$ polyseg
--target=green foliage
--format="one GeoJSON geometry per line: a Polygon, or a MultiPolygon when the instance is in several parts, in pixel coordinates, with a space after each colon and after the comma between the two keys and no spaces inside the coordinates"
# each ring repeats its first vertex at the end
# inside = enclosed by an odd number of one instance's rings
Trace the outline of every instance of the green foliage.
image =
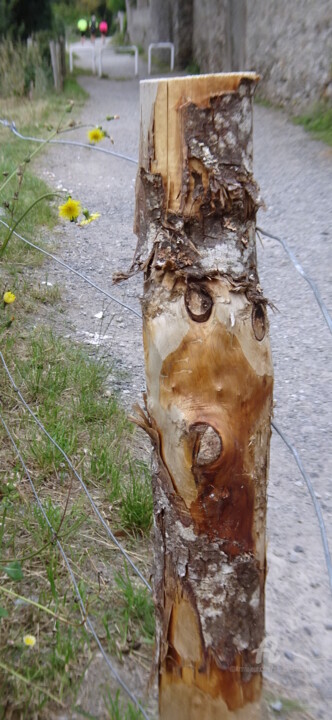
{"type": "Polygon", "coordinates": [[[51,80],[51,71],[48,45],[46,50],[36,42],[30,47],[23,43],[19,42],[14,43],[10,40],[5,40],[0,43],[0,96],[6,98],[15,96],[20,97],[28,95],[32,84],[35,96],[43,96],[50,84],[51,80]]]}
{"type": "Polygon", "coordinates": [[[106,4],[108,9],[115,15],[120,11],[126,12],[126,7],[125,0],[107,0],[106,4]]]}
{"type": "Polygon", "coordinates": [[[120,697],[119,691],[117,691],[114,700],[112,697],[110,692],[108,691],[105,697],[105,702],[106,708],[108,712],[109,720],[143,720],[143,716],[141,712],[137,709],[129,702],[126,707],[125,704],[121,702],[120,697]]]}
{"type": "MultiPolygon", "coordinates": [[[[20,217],[30,206],[36,197],[43,195],[48,189],[47,184],[32,174],[30,169],[25,171],[23,178],[16,174],[1,193],[1,204],[6,213],[2,212],[2,218],[11,224],[11,209],[15,202],[15,218],[20,217]],[[18,198],[14,202],[14,197],[20,187],[18,198]]],[[[21,162],[27,157],[31,144],[23,142],[19,143],[10,135],[8,130],[0,130],[0,176],[2,181],[5,172],[9,176],[21,162]],[[2,141],[6,135],[6,142],[2,141]]],[[[45,201],[40,203],[27,214],[20,230],[28,234],[38,227],[44,226],[53,227],[57,217],[54,206],[45,201]]],[[[9,263],[14,257],[18,261],[20,252],[26,256],[26,252],[21,247],[18,254],[18,241],[13,241],[13,246],[9,242],[7,254],[9,263]]],[[[5,238],[8,230],[1,224],[0,229],[0,245],[5,238]]]]}
{"type": "Polygon", "coordinates": [[[154,621],[154,608],[152,599],[146,588],[140,586],[136,588],[129,575],[127,566],[125,566],[125,574],[119,573],[115,574],[115,580],[117,587],[121,594],[122,600],[121,612],[124,632],[124,639],[127,640],[128,633],[132,630],[133,623],[137,626],[140,633],[146,638],[152,640],[155,626],[154,621]]]}
{"type": "Polygon", "coordinates": [[[325,103],[320,103],[315,106],[305,114],[293,118],[293,123],[304,126],[304,129],[312,134],[314,138],[323,141],[332,147],[332,107],[330,107],[325,103]]]}
{"type": "Polygon", "coordinates": [[[186,71],[188,75],[199,75],[200,73],[200,67],[198,63],[194,60],[192,60],[186,68],[186,71]]]}
{"type": "Polygon", "coordinates": [[[24,40],[40,30],[51,30],[53,21],[51,0],[29,0],[29,3],[25,0],[0,0],[0,36],[9,36],[15,41],[19,39],[24,40]]]}
{"type": "Polygon", "coordinates": [[[4,567],[3,570],[7,575],[8,577],[16,582],[17,582],[23,579],[23,574],[21,564],[17,561],[13,561],[4,567]]]}
{"type": "Polygon", "coordinates": [[[151,486],[151,477],[147,467],[144,463],[136,462],[130,464],[130,481],[124,488],[122,492],[122,501],[120,509],[120,515],[122,523],[126,528],[133,532],[137,531],[146,532],[150,530],[152,522],[152,516],[153,506],[151,486]]]}

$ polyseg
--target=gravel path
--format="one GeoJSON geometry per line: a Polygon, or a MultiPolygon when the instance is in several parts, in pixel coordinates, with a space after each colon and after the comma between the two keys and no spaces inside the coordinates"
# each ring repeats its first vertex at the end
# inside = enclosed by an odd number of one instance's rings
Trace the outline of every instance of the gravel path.
{"type": "MultiPolygon", "coordinates": [[[[293,459],[279,437],[273,434],[269,488],[266,675],[290,690],[307,704],[314,716],[326,720],[331,718],[332,692],[332,631],[331,596],[319,528],[310,497],[293,459]]],[[[332,549],[332,519],[331,461],[329,450],[332,426],[331,399],[331,336],[310,289],[297,272],[277,242],[264,238],[263,247],[258,244],[260,280],[266,294],[279,311],[270,314],[275,374],[275,419],[299,451],[321,505],[332,549]]],[[[331,246],[332,210],[329,191],[332,185],[332,152],[322,144],[312,141],[300,128],[292,126],[283,114],[258,106],[255,110],[255,175],[260,185],[267,209],[259,214],[258,225],[286,239],[306,270],[317,283],[326,304],[332,311],[331,268],[331,246]]],[[[53,186],[66,188],[92,211],[101,212],[101,218],[83,230],[72,224],[57,229],[58,255],[140,312],[141,277],[111,288],[113,271],[129,269],[136,242],[132,230],[134,207],[135,164],[81,148],[50,148],[39,169],[53,186]]],[[[97,347],[119,371],[113,384],[119,391],[126,408],[140,400],[144,381],[143,358],[140,319],[108,300],[77,278],[50,264],[45,269],[48,281],[61,283],[65,288],[67,311],[65,317],[54,320],[63,333],[97,347]],[[102,310],[105,314],[103,321],[96,317],[102,310]]],[[[118,81],[84,76],[81,82],[91,96],[82,113],[82,121],[105,125],[107,114],[120,114],[120,120],[111,124],[116,150],[137,158],[139,130],[139,82],[135,79],[118,81]]],[[[112,64],[112,73],[121,75],[123,71],[112,64]]],[[[74,136],[85,140],[85,133],[81,131],[74,136]]]]}

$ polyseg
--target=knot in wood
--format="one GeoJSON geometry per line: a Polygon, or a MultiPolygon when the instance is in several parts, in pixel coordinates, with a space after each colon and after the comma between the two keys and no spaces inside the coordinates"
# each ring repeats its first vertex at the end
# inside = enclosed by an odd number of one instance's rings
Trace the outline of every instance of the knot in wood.
{"type": "Polygon", "coordinates": [[[206,289],[197,284],[198,285],[190,285],[187,289],[185,295],[185,303],[187,311],[192,320],[199,323],[206,322],[209,318],[211,314],[213,305],[213,301],[210,295],[206,289]]]}
{"type": "Polygon", "coordinates": [[[205,423],[192,425],[190,430],[194,430],[196,436],[193,449],[193,466],[203,466],[210,465],[220,457],[223,447],[221,438],[219,434],[212,426],[205,423]]]}
{"type": "Polygon", "coordinates": [[[252,314],[252,324],[253,330],[255,337],[258,341],[262,341],[264,339],[266,332],[266,317],[264,305],[261,303],[257,303],[253,305],[252,314]]]}

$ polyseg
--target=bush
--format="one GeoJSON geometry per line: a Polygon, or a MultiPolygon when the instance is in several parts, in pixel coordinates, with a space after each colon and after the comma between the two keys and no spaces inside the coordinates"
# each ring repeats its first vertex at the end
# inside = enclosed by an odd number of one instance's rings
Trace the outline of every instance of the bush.
{"type": "Polygon", "coordinates": [[[8,2],[5,0],[0,0],[0,36],[7,37],[14,40],[25,40],[34,33],[40,30],[51,29],[53,20],[51,0],[29,0],[29,3],[25,0],[12,0],[8,2]]]}
{"type": "Polygon", "coordinates": [[[10,40],[6,40],[0,43],[0,97],[11,97],[15,96],[22,97],[28,94],[32,83],[35,95],[40,96],[44,94],[50,80],[50,67],[42,56],[38,43],[36,42],[29,47],[24,43],[17,43],[14,45],[10,40]]]}

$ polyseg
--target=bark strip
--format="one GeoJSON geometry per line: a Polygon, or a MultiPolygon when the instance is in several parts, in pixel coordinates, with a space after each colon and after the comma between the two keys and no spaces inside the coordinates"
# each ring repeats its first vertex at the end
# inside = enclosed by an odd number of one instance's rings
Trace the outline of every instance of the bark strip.
{"type": "Polygon", "coordinates": [[[141,128],[140,161],[137,179],[135,229],[138,239],[133,268],[144,271],[143,323],[147,387],[146,414],[139,413],[138,423],[149,432],[154,448],[153,484],[155,531],[155,569],[154,586],[157,622],[157,651],[161,720],[241,720],[259,717],[264,629],[265,542],[266,492],[273,380],[265,300],[259,284],[256,265],[255,226],[259,195],[252,173],[252,97],[258,76],[248,73],[141,82],[141,128]]]}

